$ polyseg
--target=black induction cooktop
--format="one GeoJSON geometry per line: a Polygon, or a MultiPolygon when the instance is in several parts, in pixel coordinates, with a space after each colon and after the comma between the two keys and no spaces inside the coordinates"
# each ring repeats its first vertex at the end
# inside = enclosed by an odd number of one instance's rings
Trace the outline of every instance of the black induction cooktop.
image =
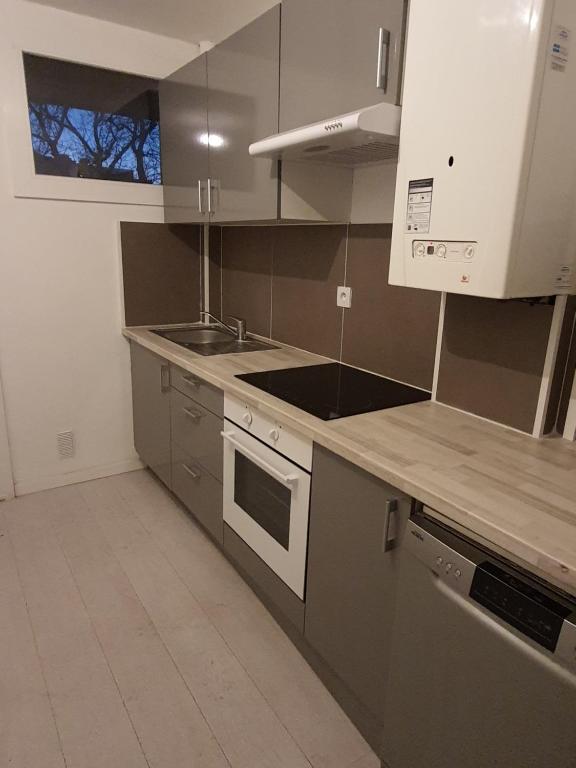
{"type": "Polygon", "coordinates": [[[238,378],[303,410],[326,421],[428,400],[432,397],[428,392],[348,366],[336,363],[323,364],[263,372],[237,375],[238,378]]]}

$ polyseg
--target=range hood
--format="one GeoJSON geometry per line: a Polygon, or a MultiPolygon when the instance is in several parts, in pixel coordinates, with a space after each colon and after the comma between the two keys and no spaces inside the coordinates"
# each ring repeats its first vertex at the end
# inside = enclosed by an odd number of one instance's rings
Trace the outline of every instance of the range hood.
{"type": "Polygon", "coordinates": [[[274,135],[249,145],[250,156],[282,159],[301,160],[351,166],[397,159],[399,140],[401,108],[392,104],[383,103],[330,119],[274,135]]]}

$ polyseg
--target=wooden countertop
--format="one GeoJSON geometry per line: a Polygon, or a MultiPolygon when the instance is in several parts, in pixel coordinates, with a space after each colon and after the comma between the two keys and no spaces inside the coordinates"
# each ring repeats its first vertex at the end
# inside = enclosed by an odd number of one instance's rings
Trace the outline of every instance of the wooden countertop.
{"type": "Polygon", "coordinates": [[[318,443],[433,508],[439,519],[576,596],[576,444],[555,438],[539,440],[436,403],[427,402],[326,422],[234,378],[236,374],[329,362],[326,358],[288,347],[268,351],[219,356],[203,357],[176,345],[142,328],[124,329],[125,336],[181,367],[193,373],[308,436],[318,443]]]}

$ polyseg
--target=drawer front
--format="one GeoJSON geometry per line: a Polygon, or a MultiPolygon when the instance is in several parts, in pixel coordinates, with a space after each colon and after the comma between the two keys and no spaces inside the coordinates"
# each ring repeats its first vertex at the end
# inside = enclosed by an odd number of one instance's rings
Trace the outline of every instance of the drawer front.
{"type": "Polygon", "coordinates": [[[222,485],[178,446],[174,444],[172,458],[172,490],[199,522],[220,544],[223,540],[223,496],[222,485]]]}
{"type": "Polygon", "coordinates": [[[186,371],[174,365],[170,365],[170,374],[171,384],[175,389],[196,401],[217,416],[223,417],[223,392],[217,388],[205,382],[197,376],[186,371]]]}
{"type": "Polygon", "coordinates": [[[194,462],[200,464],[222,483],[223,476],[223,441],[221,435],[223,428],[223,420],[215,415],[195,401],[172,388],[171,393],[171,405],[172,439],[194,462]]]}

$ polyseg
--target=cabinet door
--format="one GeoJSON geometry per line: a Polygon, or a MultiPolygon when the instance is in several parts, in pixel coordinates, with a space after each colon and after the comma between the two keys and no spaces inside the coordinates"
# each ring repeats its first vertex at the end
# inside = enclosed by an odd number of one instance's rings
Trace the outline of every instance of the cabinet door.
{"type": "Polygon", "coordinates": [[[268,220],[277,218],[278,198],[277,161],[251,158],[248,151],[250,143],[278,132],[278,100],[280,25],[280,6],[276,6],[247,26],[208,52],[210,155],[211,196],[214,221],[268,220]]]}
{"type": "Polygon", "coordinates": [[[169,366],[166,362],[144,348],[133,343],[131,350],[134,433],[135,448],[143,462],[150,467],[165,484],[170,487],[171,447],[169,366]]]}
{"type": "MultiPolygon", "coordinates": [[[[343,114],[384,101],[398,103],[403,40],[405,0],[284,0],[282,6],[281,80],[280,85],[280,130],[284,131],[343,114]],[[390,32],[387,77],[378,77],[380,29],[390,32]]],[[[383,59],[387,59],[383,45],[383,59]]],[[[382,71],[386,68],[383,60],[382,71]]]]}
{"type": "Polygon", "coordinates": [[[164,190],[165,221],[170,222],[195,222],[208,221],[207,180],[209,176],[207,58],[206,53],[170,75],[160,83],[160,105],[162,173],[164,190]]]}
{"type": "Polygon", "coordinates": [[[395,515],[396,535],[402,530],[410,512],[410,500],[392,487],[324,449],[315,446],[313,462],[305,626],[305,637],[339,677],[372,714],[381,721],[384,702],[384,691],[395,597],[396,548],[386,552],[384,542],[388,520],[387,505],[397,499],[398,509],[395,515]]]}

